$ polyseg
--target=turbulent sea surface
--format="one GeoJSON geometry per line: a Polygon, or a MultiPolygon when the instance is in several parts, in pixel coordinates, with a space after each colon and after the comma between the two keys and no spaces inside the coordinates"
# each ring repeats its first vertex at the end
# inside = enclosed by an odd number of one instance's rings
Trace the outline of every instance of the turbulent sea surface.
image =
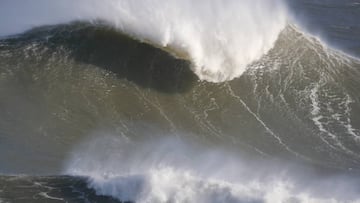
{"type": "Polygon", "coordinates": [[[285,1],[253,0],[71,0],[54,1],[42,0],[1,0],[0,8],[0,203],[15,202],[203,202],[244,202],[248,203],[275,202],[360,202],[360,0],[291,0],[285,1]]]}

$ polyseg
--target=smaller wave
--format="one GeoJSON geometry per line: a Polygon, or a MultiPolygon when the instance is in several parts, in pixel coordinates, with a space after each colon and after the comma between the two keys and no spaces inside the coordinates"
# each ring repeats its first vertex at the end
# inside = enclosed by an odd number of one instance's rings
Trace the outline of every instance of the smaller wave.
{"type": "Polygon", "coordinates": [[[66,173],[75,176],[88,177],[88,186],[96,191],[98,195],[111,196],[121,201],[142,202],[279,202],[327,202],[360,201],[356,196],[355,184],[351,179],[342,177],[338,179],[335,175],[329,179],[315,178],[314,174],[303,173],[303,168],[299,166],[288,166],[261,161],[252,162],[248,161],[239,154],[218,149],[212,149],[171,138],[149,141],[145,143],[131,141],[110,136],[101,136],[79,147],[67,165],[66,173]],[[333,187],[332,181],[339,181],[335,191],[328,187],[333,187]]]}

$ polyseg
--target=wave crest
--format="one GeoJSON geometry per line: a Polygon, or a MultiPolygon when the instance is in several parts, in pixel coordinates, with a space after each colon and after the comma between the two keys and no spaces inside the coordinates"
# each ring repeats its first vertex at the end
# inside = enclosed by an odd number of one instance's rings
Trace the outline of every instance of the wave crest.
{"type": "Polygon", "coordinates": [[[74,1],[66,0],[59,2],[50,2],[42,0],[33,0],[25,2],[10,1],[6,0],[0,8],[0,12],[4,19],[12,18],[11,23],[0,19],[0,30],[2,35],[20,31],[36,26],[48,24],[64,23],[75,20],[103,20],[120,30],[140,40],[147,41],[163,48],[168,48],[193,61],[193,70],[201,80],[219,82],[232,79],[241,75],[245,70],[247,65],[256,60],[271,49],[279,34],[286,24],[286,16],[281,1],[253,0],[201,0],[195,2],[191,0],[135,0],[119,0],[91,1],[86,0],[74,1]]]}

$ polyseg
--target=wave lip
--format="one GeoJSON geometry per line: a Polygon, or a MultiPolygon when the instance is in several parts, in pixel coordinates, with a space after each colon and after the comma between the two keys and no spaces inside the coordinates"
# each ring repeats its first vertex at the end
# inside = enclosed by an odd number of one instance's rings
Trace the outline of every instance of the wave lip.
{"type": "Polygon", "coordinates": [[[12,24],[0,21],[1,34],[19,31],[46,24],[66,23],[75,20],[84,20],[89,21],[101,19],[107,22],[116,28],[140,40],[146,41],[160,47],[175,50],[175,53],[182,53],[180,57],[185,57],[193,62],[193,70],[201,80],[219,82],[232,79],[241,75],[245,70],[247,65],[256,60],[271,49],[281,30],[285,27],[286,21],[285,11],[280,0],[273,1],[261,0],[200,0],[195,2],[190,0],[124,0],[120,1],[114,0],[94,1],[80,0],[75,2],[68,0],[54,3],[42,0],[32,0],[20,4],[16,1],[5,0],[0,7],[0,16],[4,15],[2,19],[13,18],[12,24]],[[17,10],[16,15],[11,14],[11,10],[17,10]]]}

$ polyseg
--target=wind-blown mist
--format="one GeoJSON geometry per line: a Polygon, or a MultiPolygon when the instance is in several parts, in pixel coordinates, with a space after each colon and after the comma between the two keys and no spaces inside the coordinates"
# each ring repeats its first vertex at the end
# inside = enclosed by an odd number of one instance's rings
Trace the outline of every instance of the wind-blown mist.
{"type": "Polygon", "coordinates": [[[193,63],[193,70],[200,79],[215,82],[230,80],[241,75],[245,71],[248,64],[258,59],[270,49],[271,49],[279,34],[286,24],[286,17],[285,12],[280,1],[255,0],[202,0],[198,1],[184,0],[172,0],[168,1],[158,0],[125,0],[119,1],[115,0],[95,1],[82,0],[74,1],[67,0],[51,2],[44,0],[15,1],[5,0],[0,3],[0,35],[7,35],[17,33],[38,26],[50,24],[65,23],[76,20],[84,20],[89,21],[102,20],[133,37],[153,43],[157,46],[173,50],[176,55],[190,59],[193,63]]]}
{"type": "Polygon", "coordinates": [[[94,189],[100,195],[112,196],[122,201],[145,202],[237,202],[323,202],[360,201],[357,197],[356,180],[345,177],[329,176],[325,179],[315,175],[312,171],[298,165],[282,164],[274,160],[256,160],[248,161],[240,154],[219,148],[213,149],[171,137],[142,142],[131,141],[124,138],[101,134],[77,147],[67,165],[66,174],[87,177],[89,186],[94,189]]]}

